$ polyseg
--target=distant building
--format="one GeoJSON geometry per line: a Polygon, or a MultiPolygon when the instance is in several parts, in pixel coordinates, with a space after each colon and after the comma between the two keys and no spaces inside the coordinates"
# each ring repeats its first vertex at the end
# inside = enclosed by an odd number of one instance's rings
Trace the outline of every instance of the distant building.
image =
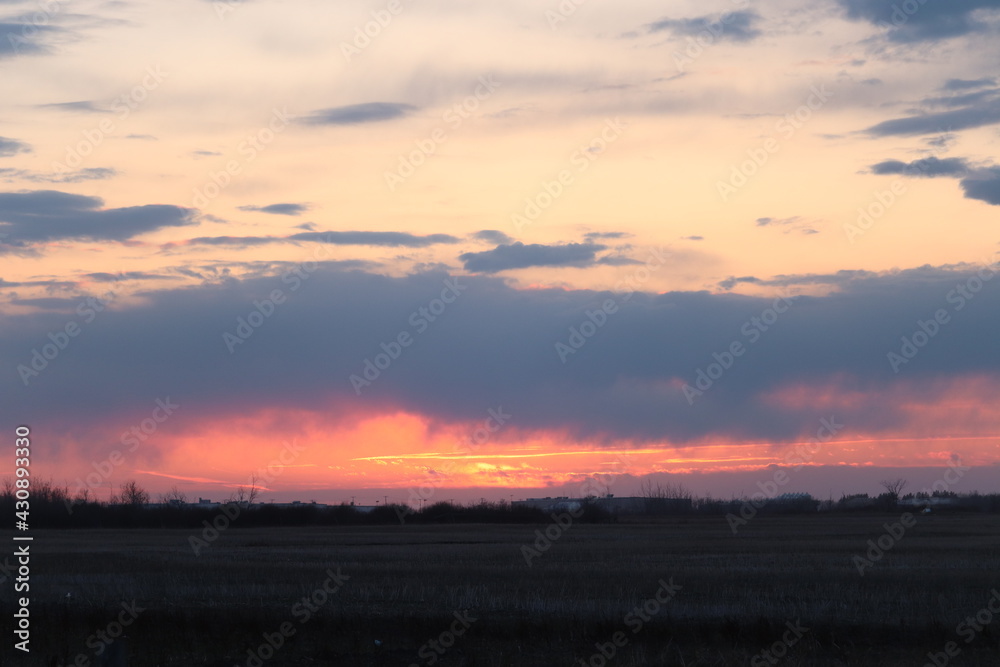
{"type": "Polygon", "coordinates": [[[532,507],[540,509],[545,512],[576,511],[588,502],[603,510],[613,514],[677,514],[690,512],[692,508],[692,500],[688,498],[657,498],[635,497],[617,497],[609,496],[587,499],[583,498],[557,497],[533,498],[512,502],[513,507],[532,507]]]}
{"type": "Polygon", "coordinates": [[[531,498],[512,502],[512,507],[530,507],[539,509],[546,512],[569,511],[575,511],[581,507],[584,501],[581,499],[573,499],[565,496],[560,497],[531,498]]]}
{"type": "Polygon", "coordinates": [[[926,497],[922,498],[916,497],[912,497],[899,500],[897,505],[908,507],[914,507],[918,508],[929,507],[944,507],[958,505],[959,503],[957,498],[947,497],[926,497]]]}
{"type": "Polygon", "coordinates": [[[277,503],[272,502],[268,504],[269,507],[292,508],[302,508],[306,507],[323,508],[330,507],[326,504],[317,503],[314,501],[310,502],[294,501],[289,502],[277,503]]]}

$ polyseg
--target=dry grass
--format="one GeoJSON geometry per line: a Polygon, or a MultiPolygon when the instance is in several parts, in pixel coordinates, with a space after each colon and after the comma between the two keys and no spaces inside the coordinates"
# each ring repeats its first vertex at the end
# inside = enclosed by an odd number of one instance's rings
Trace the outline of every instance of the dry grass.
{"type": "Polygon", "coordinates": [[[851,561],[894,515],[758,517],[734,537],[722,518],[675,519],[653,525],[575,525],[528,568],[520,551],[540,526],[411,526],[290,529],[229,529],[198,558],[191,552],[184,530],[35,532],[31,601],[35,628],[33,657],[66,652],[94,657],[85,638],[108,623],[121,602],[134,600],[147,609],[129,631],[134,665],[246,665],[247,652],[284,621],[292,621],[298,632],[266,665],[427,665],[417,654],[419,647],[448,628],[455,610],[466,610],[479,619],[436,665],[578,665],[620,629],[630,640],[609,665],[742,665],[781,636],[786,621],[798,619],[811,630],[782,661],[782,665],[921,665],[949,640],[960,641],[963,656],[950,664],[995,665],[1000,645],[1000,616],[969,645],[955,635],[956,624],[985,606],[992,588],[1000,586],[1000,516],[923,516],[901,541],[861,578],[851,561]],[[338,568],[351,579],[307,624],[299,625],[290,608],[324,581],[327,568],[338,568]],[[684,588],[635,635],[624,621],[632,609],[657,593],[659,579],[672,579],[684,588]],[[61,604],[67,591],[73,593],[68,610],[61,604]]]}

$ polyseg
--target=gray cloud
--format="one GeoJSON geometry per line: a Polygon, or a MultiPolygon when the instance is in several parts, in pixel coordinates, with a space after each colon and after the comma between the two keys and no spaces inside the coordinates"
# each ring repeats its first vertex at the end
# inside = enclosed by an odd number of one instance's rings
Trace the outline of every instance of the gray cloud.
{"type": "Polygon", "coordinates": [[[375,246],[420,248],[440,244],[455,244],[461,240],[456,237],[445,234],[431,234],[422,236],[401,232],[345,231],[329,231],[327,232],[305,232],[296,234],[288,238],[298,241],[312,241],[338,245],[368,245],[375,246]]]}
{"type": "Polygon", "coordinates": [[[62,110],[71,111],[80,111],[90,113],[100,113],[108,110],[97,105],[97,103],[91,100],[83,100],[79,101],[56,103],[49,103],[37,105],[37,108],[62,110]]]}
{"type": "Polygon", "coordinates": [[[244,247],[265,245],[286,242],[288,237],[250,237],[228,236],[218,236],[214,237],[197,237],[181,242],[172,242],[165,245],[166,249],[181,245],[236,246],[244,247]]]}
{"type": "Polygon", "coordinates": [[[838,0],[849,18],[867,21],[888,31],[888,37],[895,42],[915,42],[945,39],[985,30],[988,24],[974,14],[979,10],[994,10],[1000,8],[1000,0],[917,0],[907,3],[896,0],[838,0]]]}
{"type": "Polygon", "coordinates": [[[1000,101],[992,96],[977,103],[962,108],[939,112],[927,113],[884,121],[869,128],[865,132],[875,136],[886,136],[932,134],[975,128],[1000,123],[1000,101]]]}
{"type": "Polygon", "coordinates": [[[16,180],[21,180],[38,183],[74,183],[92,180],[103,180],[111,178],[117,175],[118,171],[112,168],[84,168],[74,171],[69,171],[62,173],[42,173],[29,170],[6,168],[0,168],[0,178],[4,178],[9,182],[16,180]]]}
{"type": "Polygon", "coordinates": [[[1000,166],[995,166],[977,170],[967,177],[962,179],[960,183],[967,198],[980,200],[990,204],[1000,206],[1000,166]]]}
{"type": "Polygon", "coordinates": [[[615,255],[611,256],[606,256],[598,259],[595,263],[599,265],[616,266],[631,266],[644,264],[643,262],[621,255],[615,255]]]}
{"type": "Polygon", "coordinates": [[[151,205],[109,209],[103,208],[103,199],[49,190],[0,193],[0,232],[7,235],[0,245],[23,248],[38,242],[66,239],[97,240],[125,240],[161,228],[189,225],[194,223],[192,210],[170,205],[151,205]]]}
{"type": "Polygon", "coordinates": [[[651,33],[665,31],[669,31],[675,35],[695,37],[702,33],[706,33],[716,40],[725,40],[737,42],[746,42],[754,39],[763,33],[756,27],[761,20],[760,15],[750,10],[741,10],[724,14],[719,16],[711,15],[691,18],[671,19],[664,19],[645,25],[647,31],[651,33]]]}
{"type": "Polygon", "coordinates": [[[744,328],[775,304],[774,299],[702,292],[635,293],[630,296],[586,290],[517,290],[499,278],[458,277],[460,295],[379,378],[358,397],[348,379],[403,330],[414,332],[411,316],[443,292],[445,273],[426,273],[397,278],[321,266],[295,292],[277,275],[225,280],[196,287],[145,292],[143,300],[104,312],[72,345],[71,358],[58,358],[26,388],[14,369],[67,323],[65,313],[0,314],[0,357],[8,361],[0,380],[4,414],[58,433],[70,427],[80,436],[103,428],[120,433],[157,398],[169,396],[184,406],[185,420],[284,408],[346,415],[375,410],[413,411],[440,420],[477,420],[487,407],[501,406],[516,417],[518,428],[564,431],[569,437],[691,442],[718,436],[779,441],[798,438],[822,416],[814,404],[774,401],[776,391],[812,385],[865,395],[865,400],[838,404],[836,418],[861,433],[892,432],[912,419],[910,408],[893,389],[901,379],[927,394],[965,374],[1000,378],[995,332],[1000,328],[1000,291],[982,288],[960,311],[946,296],[974,278],[976,267],[949,270],[930,267],[895,273],[821,276],[841,288],[830,296],[798,297],[709,391],[691,406],[680,389],[735,341],[749,344],[744,328]],[[950,312],[950,322],[896,376],[886,356],[940,308],[950,312]],[[288,299],[231,355],[221,336],[278,287],[288,299]],[[554,347],[608,298],[615,299],[620,308],[564,365],[554,347]]]}
{"type": "Polygon", "coordinates": [[[961,158],[950,158],[940,159],[936,157],[930,157],[913,161],[908,163],[897,160],[887,160],[871,166],[872,173],[880,175],[897,174],[918,177],[960,176],[968,172],[969,168],[967,161],[961,158]]]}
{"type": "Polygon", "coordinates": [[[346,125],[385,121],[403,117],[417,108],[408,104],[381,102],[373,102],[318,110],[302,121],[308,124],[319,125],[346,125]]]}
{"type": "Polygon", "coordinates": [[[786,218],[760,217],[756,221],[756,226],[785,226],[795,224],[801,221],[801,216],[794,216],[786,218]]]}
{"type": "Polygon", "coordinates": [[[317,242],[335,245],[354,245],[420,248],[441,244],[453,244],[461,241],[456,237],[445,234],[432,234],[421,236],[403,232],[339,231],[315,232],[309,231],[282,237],[273,236],[259,237],[219,236],[215,237],[199,237],[180,242],[164,244],[166,249],[181,245],[253,246],[283,243],[300,242],[317,242]]]}
{"type": "Polygon", "coordinates": [[[0,59],[7,57],[15,57],[19,55],[34,55],[48,53],[49,49],[43,42],[45,38],[60,30],[52,26],[42,25],[35,26],[33,23],[15,20],[0,21],[0,59]]]}
{"type": "Polygon", "coordinates": [[[952,91],[966,90],[975,88],[996,86],[997,81],[995,78],[982,78],[973,80],[957,79],[958,78],[949,79],[942,87],[943,90],[952,91]]]}
{"type": "Polygon", "coordinates": [[[888,160],[872,166],[873,174],[898,174],[910,177],[951,177],[959,179],[966,198],[980,200],[993,205],[1000,205],[1000,166],[991,166],[972,168],[964,158],[953,158],[939,159],[935,157],[930,157],[908,163],[896,160],[888,160]]]}
{"type": "Polygon", "coordinates": [[[501,244],[509,244],[514,242],[514,239],[503,232],[498,230],[481,230],[471,235],[472,238],[478,240],[498,245],[501,244]]]}
{"type": "Polygon", "coordinates": [[[797,233],[808,235],[819,234],[820,232],[809,225],[816,221],[811,222],[801,216],[792,216],[787,218],[764,217],[756,219],[756,226],[761,227],[768,227],[782,229],[784,234],[797,233]]]}
{"type": "Polygon", "coordinates": [[[278,203],[260,207],[262,206],[249,205],[237,207],[243,211],[253,211],[276,215],[297,216],[309,210],[310,206],[308,204],[290,203],[278,203]]]}
{"type": "MultiPolygon", "coordinates": [[[[820,285],[825,286],[832,286],[844,289],[848,288],[853,284],[863,280],[870,280],[879,278],[879,273],[863,270],[842,270],[835,273],[827,274],[796,274],[788,275],[782,274],[769,279],[762,279],[754,276],[732,277],[717,283],[722,289],[729,290],[740,284],[751,284],[761,286],[790,288],[820,285]]],[[[913,278],[919,276],[919,271],[910,271],[907,275],[913,278]]],[[[939,277],[939,273],[935,273],[933,277],[939,277]]]]}
{"type": "Polygon", "coordinates": [[[510,244],[503,244],[490,251],[465,253],[459,256],[466,270],[478,273],[495,273],[513,269],[533,267],[584,267],[594,265],[596,261],[596,253],[607,248],[606,246],[589,243],[575,243],[553,246],[537,244],[526,245],[520,242],[510,244]]]}
{"type": "Polygon", "coordinates": [[[987,106],[990,102],[1000,98],[1000,90],[993,88],[988,89],[949,95],[940,97],[927,98],[923,101],[923,105],[951,108],[969,107],[979,105],[980,107],[987,106]]]}
{"type": "Polygon", "coordinates": [[[180,279],[176,276],[172,276],[163,274],[155,274],[146,272],[130,271],[117,274],[113,274],[105,272],[97,272],[84,274],[83,278],[99,282],[119,282],[125,280],[175,280],[180,279]]]}
{"type": "Polygon", "coordinates": [[[728,291],[741,284],[759,284],[763,282],[761,279],[753,276],[744,276],[742,277],[733,277],[720,281],[717,285],[722,289],[728,291]]]}
{"type": "Polygon", "coordinates": [[[629,237],[631,234],[624,232],[591,232],[584,235],[584,237],[587,241],[620,239],[629,237]]]}
{"type": "Polygon", "coordinates": [[[0,136],[0,157],[7,157],[15,155],[19,153],[24,153],[31,152],[31,148],[29,145],[17,140],[0,136]]]}

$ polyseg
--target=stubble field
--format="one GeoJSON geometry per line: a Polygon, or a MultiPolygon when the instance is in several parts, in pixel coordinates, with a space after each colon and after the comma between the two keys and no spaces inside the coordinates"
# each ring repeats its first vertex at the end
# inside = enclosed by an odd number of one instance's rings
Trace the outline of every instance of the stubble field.
{"type": "MultiPolygon", "coordinates": [[[[16,655],[14,665],[97,664],[104,637],[124,628],[132,667],[160,665],[462,665],[487,667],[547,665],[789,665],[925,665],[934,653],[940,665],[997,665],[1000,643],[1000,605],[1000,517],[993,515],[922,516],[897,537],[883,537],[899,514],[757,517],[734,535],[723,518],[673,518],[654,523],[595,525],[475,525],[227,529],[196,556],[189,543],[190,532],[177,530],[113,530],[35,531],[31,565],[32,653],[16,655]],[[869,539],[891,547],[878,559],[869,539]]],[[[13,612],[11,581],[4,583],[4,616],[13,612]]]]}

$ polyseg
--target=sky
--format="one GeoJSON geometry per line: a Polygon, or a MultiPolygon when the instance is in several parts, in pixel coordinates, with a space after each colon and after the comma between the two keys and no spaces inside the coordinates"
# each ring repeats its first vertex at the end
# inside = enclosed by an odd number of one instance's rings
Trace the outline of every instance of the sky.
{"type": "MultiPolygon", "coordinates": [[[[0,0],[0,427],[10,440],[20,424],[32,430],[32,474],[101,500],[131,478],[158,496],[174,486],[189,497],[223,498],[255,478],[263,499],[410,503],[637,492],[643,483],[682,484],[697,495],[878,493],[880,479],[905,478],[911,489],[1000,492],[1000,74],[1000,0],[527,1],[382,0],[350,3],[181,0],[175,3],[35,0],[0,0]]],[[[14,474],[10,455],[0,461],[0,477],[14,474]]]]}

